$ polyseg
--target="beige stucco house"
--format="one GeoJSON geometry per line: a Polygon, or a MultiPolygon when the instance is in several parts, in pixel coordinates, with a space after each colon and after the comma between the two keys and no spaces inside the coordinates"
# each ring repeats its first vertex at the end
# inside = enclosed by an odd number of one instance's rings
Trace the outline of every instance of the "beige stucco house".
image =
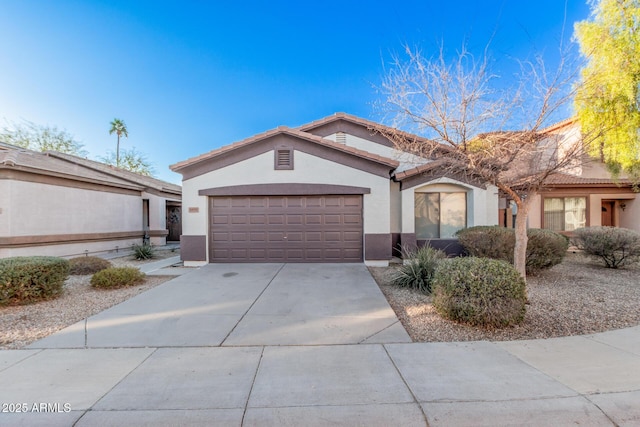
{"type": "MultiPolygon", "coordinates": [[[[544,189],[533,199],[527,224],[531,228],[544,228],[570,235],[573,230],[583,227],[596,226],[612,226],[626,228],[640,232],[640,202],[631,182],[623,176],[614,179],[601,161],[586,157],[582,161],[560,173],[550,176],[544,189]]],[[[568,119],[544,130],[558,143],[569,145],[581,141],[579,126],[574,119],[568,119]]],[[[507,199],[500,199],[499,223],[506,226],[512,226],[515,212],[507,199]]]]}
{"type": "Polygon", "coordinates": [[[443,248],[454,244],[453,234],[459,229],[476,225],[494,225],[498,223],[498,190],[492,186],[460,181],[441,174],[429,166],[429,160],[396,150],[390,140],[371,130],[380,125],[343,113],[339,113],[297,128],[280,127],[173,165],[171,169],[183,175],[183,234],[181,240],[181,253],[186,265],[199,265],[210,262],[364,262],[370,265],[387,265],[400,244],[430,243],[443,248]]]}
{"type": "Polygon", "coordinates": [[[147,239],[153,244],[162,245],[169,239],[178,240],[181,233],[181,187],[177,185],[123,170],[75,156],[53,152],[41,153],[0,143],[0,258],[24,255],[50,255],[67,257],[126,249],[147,239]]]}

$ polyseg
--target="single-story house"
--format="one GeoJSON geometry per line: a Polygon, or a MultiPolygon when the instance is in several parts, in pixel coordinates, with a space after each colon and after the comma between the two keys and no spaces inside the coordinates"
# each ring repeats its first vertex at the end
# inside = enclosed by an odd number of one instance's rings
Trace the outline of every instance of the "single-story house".
{"type": "Polygon", "coordinates": [[[342,112],[297,128],[280,127],[173,165],[170,169],[183,175],[183,234],[181,238],[181,255],[186,265],[200,265],[211,262],[364,262],[369,265],[387,265],[400,244],[423,244],[427,240],[441,248],[454,243],[453,234],[463,227],[498,224],[498,192],[496,187],[446,176],[427,164],[427,160],[396,150],[390,140],[372,130],[377,124],[342,112]]]}
{"type": "Polygon", "coordinates": [[[67,257],[126,249],[135,244],[140,244],[146,241],[156,245],[164,245],[167,240],[178,241],[181,233],[181,187],[177,185],[75,156],[56,152],[37,152],[6,144],[0,144],[0,258],[27,255],[50,255],[67,257]]]}
{"type": "MultiPolygon", "coordinates": [[[[508,199],[501,197],[496,187],[445,174],[437,162],[396,150],[392,142],[374,129],[380,129],[380,125],[348,114],[339,113],[296,128],[280,127],[172,165],[170,169],[183,175],[183,234],[181,238],[181,252],[185,265],[200,265],[211,262],[364,262],[369,265],[386,265],[401,245],[430,245],[445,249],[457,246],[454,234],[458,229],[479,225],[497,225],[512,226],[515,213],[508,199]]],[[[547,188],[534,198],[528,226],[566,232],[582,226],[611,225],[640,230],[640,203],[629,182],[623,179],[613,180],[600,162],[591,161],[553,176],[547,188]]],[[[546,133],[558,141],[580,136],[575,121],[568,120],[545,129],[546,133]]]]}

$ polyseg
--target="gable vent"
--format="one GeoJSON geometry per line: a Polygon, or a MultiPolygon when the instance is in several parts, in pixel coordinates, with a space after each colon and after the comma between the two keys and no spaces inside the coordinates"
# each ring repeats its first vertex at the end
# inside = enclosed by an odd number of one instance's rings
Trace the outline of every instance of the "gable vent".
{"type": "Polygon", "coordinates": [[[289,169],[293,169],[293,150],[290,148],[286,148],[282,149],[277,149],[275,152],[275,169],[282,169],[284,170],[289,169]]]}
{"type": "Polygon", "coordinates": [[[343,132],[337,132],[336,135],[336,142],[341,144],[346,145],[346,134],[343,132]]]}

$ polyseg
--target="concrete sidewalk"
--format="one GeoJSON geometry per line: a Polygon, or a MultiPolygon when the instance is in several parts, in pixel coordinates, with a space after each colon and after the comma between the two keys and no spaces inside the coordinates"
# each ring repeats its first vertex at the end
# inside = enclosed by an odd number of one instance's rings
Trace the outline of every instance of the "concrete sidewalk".
{"type": "Polygon", "coordinates": [[[584,336],[532,341],[448,343],[410,343],[363,265],[330,266],[264,264],[260,265],[210,265],[184,275],[87,320],[78,330],[62,331],[32,345],[30,349],[0,351],[0,401],[8,407],[0,415],[0,425],[92,426],[97,425],[205,425],[235,426],[289,425],[436,426],[557,425],[640,425],[640,327],[584,336]]]}

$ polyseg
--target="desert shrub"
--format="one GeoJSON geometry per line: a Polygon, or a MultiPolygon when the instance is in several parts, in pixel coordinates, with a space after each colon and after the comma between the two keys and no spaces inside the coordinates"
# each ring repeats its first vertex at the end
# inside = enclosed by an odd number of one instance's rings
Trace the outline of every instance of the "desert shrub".
{"type": "Polygon", "coordinates": [[[155,255],[155,249],[152,245],[146,244],[141,245],[133,245],[134,258],[138,260],[143,260],[152,259],[155,255]]]}
{"type": "Polygon", "coordinates": [[[99,271],[93,275],[90,282],[93,287],[100,288],[114,288],[125,287],[135,285],[141,283],[146,275],[134,267],[112,267],[99,271]]]}
{"type": "Polygon", "coordinates": [[[105,259],[97,257],[87,256],[74,258],[69,260],[70,264],[70,274],[75,275],[84,275],[93,274],[99,271],[103,270],[112,266],[111,262],[105,259]]]}
{"type": "Polygon", "coordinates": [[[0,305],[17,304],[25,304],[55,298],[62,293],[64,282],[69,274],[69,260],[55,257],[15,257],[13,258],[0,259],[0,305]]]}
{"type": "Polygon", "coordinates": [[[470,256],[497,259],[513,263],[513,255],[515,243],[515,234],[513,229],[496,226],[477,226],[459,230],[456,234],[460,244],[462,245],[470,256]]]}
{"type": "Polygon", "coordinates": [[[392,284],[397,286],[410,288],[426,294],[431,294],[431,285],[434,273],[438,264],[443,259],[447,257],[443,251],[427,246],[417,249],[411,249],[403,248],[402,255],[405,263],[397,270],[392,279],[392,284]]]}
{"type": "Polygon", "coordinates": [[[528,239],[526,261],[526,269],[528,274],[534,274],[538,271],[550,268],[562,262],[567,253],[569,242],[568,238],[560,234],[550,230],[544,229],[527,229],[528,239]]]}
{"type": "Polygon", "coordinates": [[[607,268],[618,268],[640,260],[640,234],[632,230],[621,228],[602,226],[582,228],[575,231],[572,240],[574,245],[592,257],[602,260],[607,268]]]}
{"type": "MultiPolygon", "coordinates": [[[[515,229],[496,226],[478,226],[460,230],[456,234],[460,243],[470,256],[503,260],[513,265],[513,260],[515,244],[515,229]]],[[[562,262],[568,248],[568,242],[567,238],[558,233],[543,229],[527,229],[528,240],[526,258],[526,264],[527,274],[534,274],[540,270],[550,268],[562,262]]]]}
{"type": "Polygon", "coordinates": [[[432,286],[433,290],[433,306],[439,314],[448,319],[473,325],[495,327],[502,327],[521,323],[524,318],[526,299],[525,283],[514,267],[504,261],[485,258],[468,257],[451,259],[442,262],[435,272],[432,286]]]}

